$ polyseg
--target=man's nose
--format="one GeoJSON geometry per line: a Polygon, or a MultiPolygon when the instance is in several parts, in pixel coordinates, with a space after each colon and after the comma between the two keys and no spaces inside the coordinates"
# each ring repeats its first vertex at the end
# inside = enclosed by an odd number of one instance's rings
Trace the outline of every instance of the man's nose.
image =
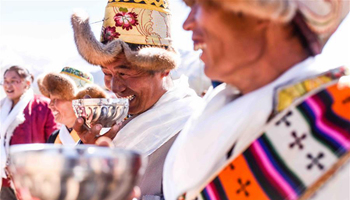
{"type": "Polygon", "coordinates": [[[126,86],[123,81],[116,77],[113,77],[111,83],[111,87],[112,91],[116,94],[119,94],[125,91],[127,87],[126,86]]]}
{"type": "Polygon", "coordinates": [[[183,29],[188,31],[193,30],[195,19],[196,10],[196,6],[193,6],[191,9],[191,10],[183,24],[183,29]]]}

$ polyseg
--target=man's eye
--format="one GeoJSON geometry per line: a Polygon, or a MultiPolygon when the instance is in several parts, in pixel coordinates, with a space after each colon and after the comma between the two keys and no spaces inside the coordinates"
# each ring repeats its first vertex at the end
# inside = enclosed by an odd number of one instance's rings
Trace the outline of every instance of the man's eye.
{"type": "Polygon", "coordinates": [[[120,77],[121,76],[127,75],[124,73],[119,73],[120,77]]]}

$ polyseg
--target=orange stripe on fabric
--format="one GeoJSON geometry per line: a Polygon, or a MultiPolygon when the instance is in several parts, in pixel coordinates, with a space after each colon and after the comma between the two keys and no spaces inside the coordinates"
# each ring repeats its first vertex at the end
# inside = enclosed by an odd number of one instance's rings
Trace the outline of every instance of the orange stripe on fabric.
{"type": "Polygon", "coordinates": [[[350,121],[350,113],[349,115],[350,109],[350,87],[346,86],[342,86],[339,84],[335,84],[327,89],[327,90],[331,95],[334,101],[333,106],[332,104],[332,109],[335,113],[341,117],[350,121]]]}
{"type": "Polygon", "coordinates": [[[263,190],[259,185],[253,174],[251,172],[243,156],[244,155],[240,155],[228,166],[219,174],[219,178],[226,193],[228,199],[233,200],[248,200],[246,199],[257,200],[257,199],[262,200],[269,199],[263,190]],[[242,189],[242,185],[240,184],[246,185],[245,189],[248,193],[248,197],[242,189]],[[239,182],[239,178],[241,180],[241,184],[239,182]],[[249,181],[248,185],[245,184],[249,181]]]}
{"type": "Polygon", "coordinates": [[[70,134],[74,141],[77,142],[81,139],[80,138],[75,130],[73,129],[71,133],[70,134]]]}
{"type": "Polygon", "coordinates": [[[62,143],[59,137],[59,134],[58,134],[54,142],[54,144],[62,144],[62,143]]]}

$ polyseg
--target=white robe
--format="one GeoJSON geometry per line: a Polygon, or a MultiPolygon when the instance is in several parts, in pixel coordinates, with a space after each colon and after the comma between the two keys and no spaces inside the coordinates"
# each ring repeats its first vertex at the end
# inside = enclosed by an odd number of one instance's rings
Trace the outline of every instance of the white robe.
{"type": "MultiPolygon", "coordinates": [[[[23,112],[26,107],[30,101],[30,100],[34,98],[33,90],[30,88],[21,96],[19,102],[15,105],[13,109],[11,110],[12,105],[12,101],[6,97],[0,102],[0,159],[0,168],[1,178],[7,178],[5,171],[6,163],[8,159],[9,149],[10,140],[13,134],[13,132],[17,126],[24,122],[25,118],[23,112]]],[[[2,184],[0,180],[0,189],[2,184]]]]}
{"type": "Polygon", "coordinates": [[[194,90],[190,89],[186,78],[184,77],[174,81],[174,86],[167,91],[156,103],[155,105],[145,112],[135,117],[120,130],[113,141],[116,147],[125,148],[135,150],[147,156],[151,154],[159,148],[171,138],[182,130],[186,122],[195,109],[202,104],[202,99],[195,94],[194,90]]]}
{"type": "MultiPolygon", "coordinates": [[[[319,74],[327,70],[338,67],[339,66],[322,66],[322,63],[312,57],[294,66],[277,79],[271,83],[248,94],[242,96],[236,99],[238,91],[235,88],[225,84],[219,86],[207,94],[205,98],[206,104],[192,115],[185,127],[173,145],[169,152],[165,162],[163,174],[164,179],[163,183],[165,199],[169,200],[173,200],[186,192],[186,199],[194,199],[204,187],[206,183],[217,169],[224,163],[226,154],[236,141],[233,157],[237,157],[249,144],[259,136],[272,110],[274,89],[279,85],[292,81],[296,81],[306,77],[319,74]]],[[[350,180],[348,175],[344,180],[350,180]]],[[[337,183],[339,186],[343,183],[337,183]]]]}

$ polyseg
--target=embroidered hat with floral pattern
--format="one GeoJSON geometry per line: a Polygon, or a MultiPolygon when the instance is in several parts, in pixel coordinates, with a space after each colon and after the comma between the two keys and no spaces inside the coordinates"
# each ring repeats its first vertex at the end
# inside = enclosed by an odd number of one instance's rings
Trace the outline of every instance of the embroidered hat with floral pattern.
{"type": "MultiPolygon", "coordinates": [[[[79,97],[83,96],[81,91],[86,90],[94,94],[101,93],[105,92],[97,86],[93,86],[93,76],[89,73],[85,72],[69,67],[64,67],[60,73],[54,73],[54,72],[46,74],[45,76],[37,80],[38,85],[40,91],[44,96],[49,97],[52,95],[58,96],[65,100],[72,100],[77,98],[77,94],[79,97]]],[[[106,95],[94,95],[95,98],[99,98],[99,96],[102,98],[106,96],[106,95]]]]}
{"type": "Polygon", "coordinates": [[[195,3],[195,2],[208,4],[212,3],[237,13],[241,12],[250,15],[263,19],[268,19],[280,23],[288,23],[292,22],[296,25],[308,44],[309,48],[314,55],[320,53],[323,47],[329,38],[350,10],[349,1],[337,0],[313,0],[309,1],[303,0],[256,0],[252,1],[244,0],[183,0],[186,4],[191,5],[195,3]]]}
{"type": "Polygon", "coordinates": [[[168,0],[145,0],[141,1],[137,0],[109,0],[106,7],[100,41],[96,40],[89,24],[89,19],[87,14],[81,11],[73,14],[71,19],[73,27],[75,40],[78,50],[82,57],[90,63],[94,65],[103,65],[108,64],[114,61],[116,56],[121,53],[125,54],[127,60],[134,66],[140,69],[150,71],[158,71],[170,69],[174,69],[177,65],[178,56],[171,45],[170,28],[170,11],[168,7],[168,0]]]}

